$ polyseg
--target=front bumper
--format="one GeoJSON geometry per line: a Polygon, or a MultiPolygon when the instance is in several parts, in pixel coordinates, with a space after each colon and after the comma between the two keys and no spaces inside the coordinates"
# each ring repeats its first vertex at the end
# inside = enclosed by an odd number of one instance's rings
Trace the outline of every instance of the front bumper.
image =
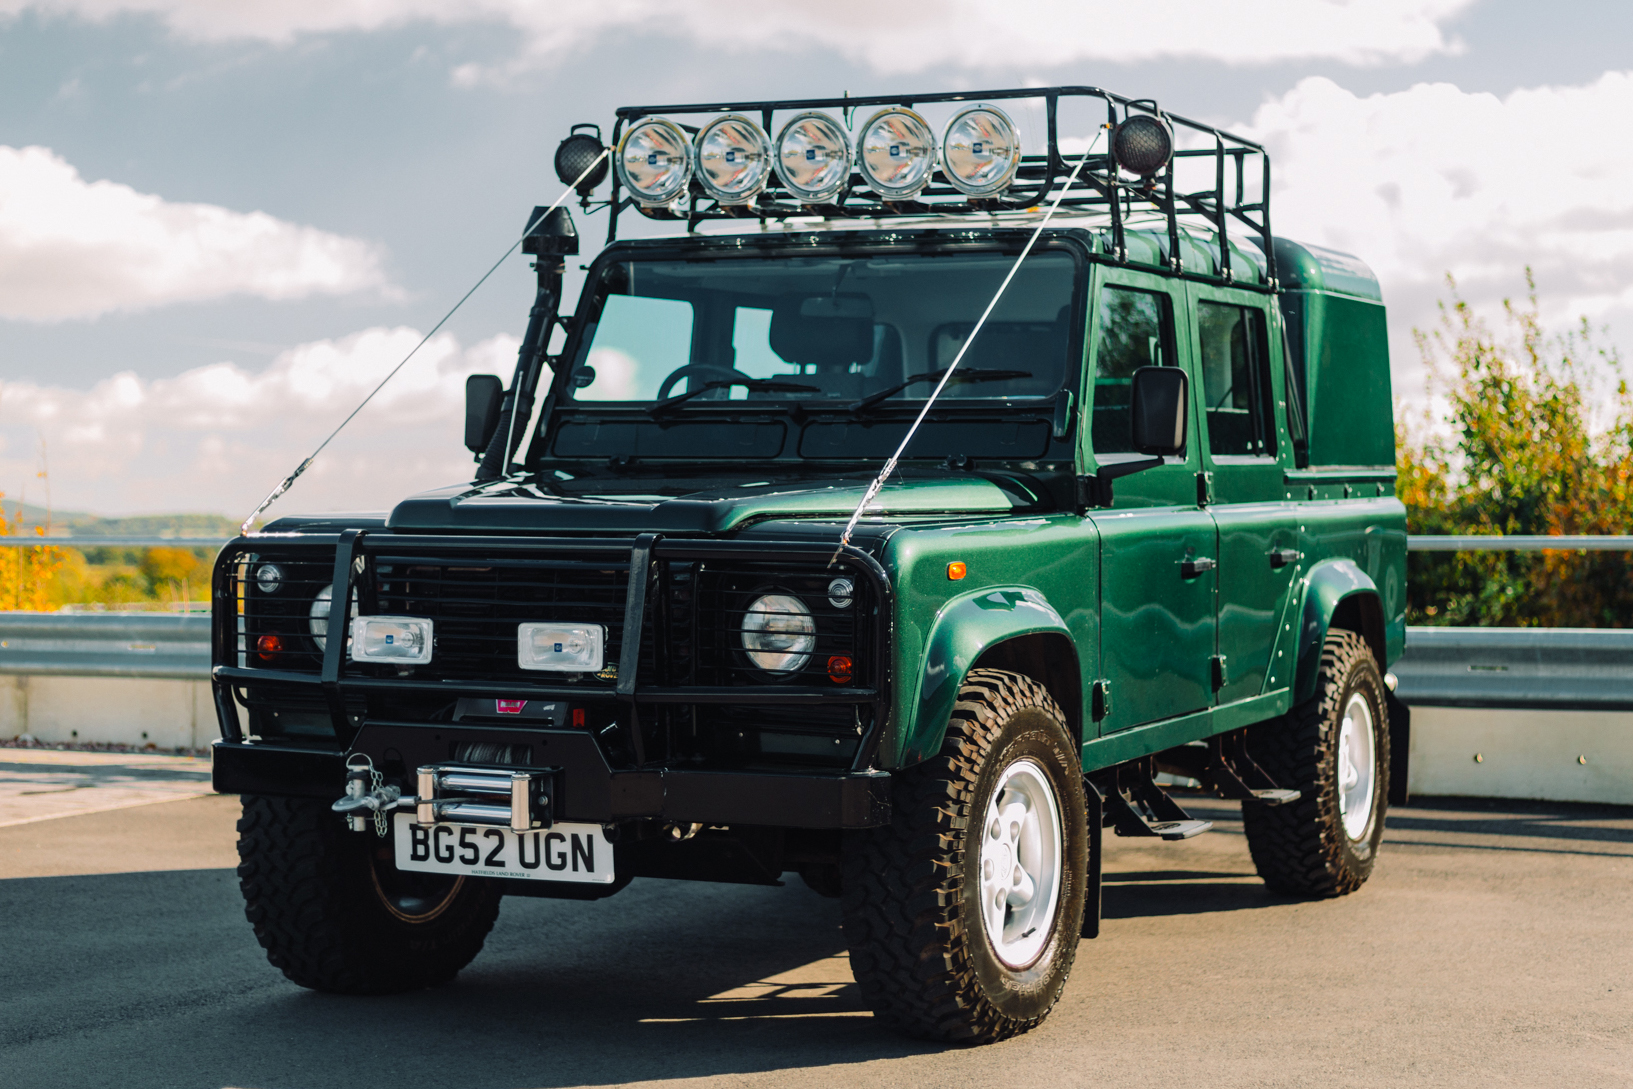
{"type": "MultiPolygon", "coordinates": [[[[490,730],[472,731],[469,736],[491,741],[528,743],[535,746],[535,763],[560,769],[555,819],[595,823],[655,819],[682,824],[756,825],[819,829],[867,828],[887,823],[890,818],[890,775],[882,770],[829,774],[677,769],[612,770],[589,735],[573,730],[534,730],[512,734],[490,730]]],[[[219,793],[299,796],[333,800],[344,787],[348,753],[278,744],[221,741],[213,745],[213,787],[219,793]]],[[[457,727],[365,723],[350,751],[365,754],[391,778],[403,779],[411,794],[414,770],[446,759],[451,739],[463,733],[457,727]]]]}

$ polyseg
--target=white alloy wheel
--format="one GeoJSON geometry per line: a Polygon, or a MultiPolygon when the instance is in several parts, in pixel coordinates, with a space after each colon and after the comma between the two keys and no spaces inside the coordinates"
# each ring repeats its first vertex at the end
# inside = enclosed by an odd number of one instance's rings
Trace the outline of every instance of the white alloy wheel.
{"type": "Polygon", "coordinates": [[[1340,727],[1338,761],[1338,799],[1341,820],[1346,834],[1351,840],[1359,840],[1367,835],[1374,807],[1376,788],[1376,763],[1373,712],[1363,693],[1352,693],[1344,709],[1340,727]]]}
{"type": "Polygon", "coordinates": [[[980,861],[981,914],[989,942],[999,960],[1013,968],[1025,967],[1038,956],[1050,936],[1051,924],[1061,890],[1063,838],[1059,805],[1044,769],[1028,758],[1006,768],[991,795],[981,832],[980,861]]]}

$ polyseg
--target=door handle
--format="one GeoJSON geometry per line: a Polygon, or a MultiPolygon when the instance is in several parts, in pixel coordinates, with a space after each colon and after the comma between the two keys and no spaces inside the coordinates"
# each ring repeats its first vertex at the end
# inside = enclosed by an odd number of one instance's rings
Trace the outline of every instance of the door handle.
{"type": "Polygon", "coordinates": [[[1271,549],[1268,555],[1271,568],[1279,568],[1296,562],[1302,558],[1302,554],[1295,549],[1271,549]]]}
{"type": "Polygon", "coordinates": [[[1185,558],[1181,563],[1182,577],[1186,579],[1194,578],[1204,573],[1214,570],[1217,566],[1216,560],[1209,557],[1185,558]]]}

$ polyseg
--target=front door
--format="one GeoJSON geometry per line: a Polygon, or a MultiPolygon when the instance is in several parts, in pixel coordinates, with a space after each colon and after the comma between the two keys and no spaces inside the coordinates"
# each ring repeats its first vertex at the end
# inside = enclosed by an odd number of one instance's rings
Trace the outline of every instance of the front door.
{"type": "MultiPolygon", "coordinates": [[[[1215,647],[1216,531],[1213,519],[1197,502],[1201,441],[1193,425],[1184,457],[1115,481],[1113,507],[1091,514],[1101,539],[1101,654],[1103,681],[1109,685],[1109,712],[1099,725],[1102,734],[1207,708],[1212,701],[1211,660],[1215,647]]],[[[1092,371],[1088,463],[1091,468],[1141,456],[1132,449],[1129,404],[1133,371],[1146,365],[1187,366],[1184,345],[1176,335],[1174,314],[1184,308],[1183,288],[1159,277],[1120,270],[1102,270],[1097,282],[1092,335],[1092,371]]],[[[1194,370],[1192,420],[1196,419],[1194,370]]]]}
{"type": "Polygon", "coordinates": [[[1273,316],[1260,295],[1190,285],[1193,342],[1203,408],[1197,443],[1203,447],[1212,495],[1209,508],[1218,527],[1218,655],[1216,702],[1222,705],[1285,687],[1291,682],[1290,639],[1277,639],[1291,582],[1298,565],[1296,512],[1285,491],[1283,460],[1290,467],[1289,440],[1278,406],[1285,396],[1278,356],[1271,356],[1273,343],[1279,354],[1280,338],[1267,335],[1273,316]]]}

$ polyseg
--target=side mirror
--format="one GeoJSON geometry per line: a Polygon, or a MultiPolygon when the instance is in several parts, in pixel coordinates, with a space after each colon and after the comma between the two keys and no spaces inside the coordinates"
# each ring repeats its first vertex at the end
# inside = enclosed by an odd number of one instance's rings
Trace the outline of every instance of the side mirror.
{"type": "Polygon", "coordinates": [[[1177,367],[1147,366],[1137,369],[1133,375],[1131,412],[1133,445],[1141,453],[1168,456],[1180,454],[1185,448],[1188,416],[1188,379],[1184,370],[1177,367]]]}
{"type": "Polygon", "coordinates": [[[481,454],[486,450],[498,426],[503,395],[503,385],[501,379],[492,375],[470,375],[466,383],[466,405],[464,445],[475,454],[481,454]]]}

